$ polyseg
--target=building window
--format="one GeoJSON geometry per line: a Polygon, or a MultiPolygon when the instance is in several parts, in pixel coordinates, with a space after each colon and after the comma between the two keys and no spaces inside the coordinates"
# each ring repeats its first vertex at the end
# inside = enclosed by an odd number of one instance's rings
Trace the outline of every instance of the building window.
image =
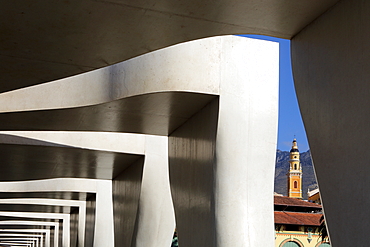
{"type": "Polygon", "coordinates": [[[290,242],[286,242],[283,246],[284,247],[299,247],[301,246],[297,243],[293,241],[288,241],[290,242]]]}
{"type": "Polygon", "coordinates": [[[298,188],[298,182],[296,181],[294,181],[294,188],[298,188]]]}
{"type": "Polygon", "coordinates": [[[328,243],[322,243],[318,246],[321,247],[330,247],[330,244],[328,243]]]}

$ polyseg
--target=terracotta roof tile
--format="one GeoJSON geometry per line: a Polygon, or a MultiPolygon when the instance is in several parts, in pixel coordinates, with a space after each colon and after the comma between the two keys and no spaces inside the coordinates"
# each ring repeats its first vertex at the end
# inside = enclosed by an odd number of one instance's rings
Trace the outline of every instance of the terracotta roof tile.
{"type": "Polygon", "coordinates": [[[322,209],[321,205],[319,205],[315,203],[308,202],[298,199],[282,196],[274,196],[274,205],[285,205],[289,206],[306,207],[322,209]]]}
{"type": "Polygon", "coordinates": [[[319,226],[320,224],[320,219],[322,215],[322,214],[309,213],[305,213],[287,212],[275,211],[274,214],[275,220],[275,224],[285,224],[298,225],[319,226]]]}

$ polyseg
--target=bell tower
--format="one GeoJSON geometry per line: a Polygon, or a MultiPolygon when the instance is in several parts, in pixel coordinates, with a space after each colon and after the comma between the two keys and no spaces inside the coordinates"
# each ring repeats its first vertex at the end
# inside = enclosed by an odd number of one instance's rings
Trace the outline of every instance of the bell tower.
{"type": "Polygon", "coordinates": [[[287,175],[288,183],[288,197],[297,198],[301,199],[302,197],[302,168],[300,162],[300,156],[298,148],[296,139],[294,139],[292,144],[292,148],[290,151],[289,167],[289,171],[287,175]]]}

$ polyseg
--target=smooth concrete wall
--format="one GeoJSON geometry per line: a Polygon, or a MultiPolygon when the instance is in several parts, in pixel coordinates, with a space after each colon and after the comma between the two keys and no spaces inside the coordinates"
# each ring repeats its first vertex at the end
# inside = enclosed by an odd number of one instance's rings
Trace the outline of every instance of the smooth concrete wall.
{"type": "Polygon", "coordinates": [[[370,196],[370,168],[369,164],[370,156],[370,134],[369,127],[370,85],[369,81],[370,75],[370,2],[366,0],[342,0],[337,5],[313,22],[292,39],[292,60],[294,78],[300,107],[308,138],[325,213],[326,220],[332,245],[336,247],[345,246],[367,246],[370,241],[368,230],[370,226],[370,196]]]}
{"type": "Polygon", "coordinates": [[[94,194],[87,198],[86,205],[86,212],[85,231],[85,243],[84,247],[93,247],[94,238],[95,234],[95,230],[94,232],[96,222],[95,218],[96,210],[96,194],[94,194]]]}
{"type": "Polygon", "coordinates": [[[176,227],[178,235],[179,246],[189,247],[194,246],[198,246],[211,247],[216,246],[216,239],[214,195],[214,179],[215,143],[216,138],[218,103],[218,99],[216,99],[195,115],[182,126],[172,133],[169,139],[169,150],[170,180],[176,220],[176,227]]]}
{"type": "Polygon", "coordinates": [[[170,176],[180,246],[189,247],[195,246],[224,247],[235,245],[236,239],[239,246],[274,246],[273,194],[273,185],[277,132],[278,96],[278,44],[270,42],[233,40],[224,43],[220,55],[220,65],[219,98],[205,107],[179,128],[172,133],[169,138],[170,176]]]}
{"type": "Polygon", "coordinates": [[[96,207],[95,218],[94,241],[94,247],[103,246],[114,246],[114,221],[112,191],[112,180],[97,180],[100,181],[96,185],[96,207]]]}
{"type": "Polygon", "coordinates": [[[151,136],[147,135],[145,138],[145,157],[143,175],[141,187],[139,206],[138,225],[138,229],[136,239],[136,246],[140,247],[143,246],[148,247],[171,246],[172,238],[175,227],[175,219],[173,206],[170,189],[169,178],[168,143],[168,137],[158,136],[151,136]]]}
{"type": "Polygon", "coordinates": [[[144,161],[143,157],[124,170],[121,174],[114,178],[112,183],[113,201],[114,225],[114,233],[115,247],[124,246],[135,247],[135,240],[138,224],[137,220],[141,187],[143,170],[144,161]]]}
{"type": "Polygon", "coordinates": [[[70,237],[71,246],[76,247],[78,247],[78,240],[79,236],[78,233],[79,213],[78,208],[74,208],[72,212],[70,214],[70,231],[71,239],[70,237]]]}

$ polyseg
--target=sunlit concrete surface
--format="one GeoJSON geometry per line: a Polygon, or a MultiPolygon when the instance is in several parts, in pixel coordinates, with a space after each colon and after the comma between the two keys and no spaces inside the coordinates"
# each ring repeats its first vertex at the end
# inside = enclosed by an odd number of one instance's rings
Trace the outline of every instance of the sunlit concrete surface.
{"type": "Polygon", "coordinates": [[[70,200],[73,196],[65,192],[91,193],[96,195],[95,213],[89,214],[86,208],[85,245],[90,246],[170,246],[175,223],[174,210],[180,244],[187,246],[229,246],[237,236],[250,247],[262,242],[265,246],[273,245],[273,224],[272,201],[274,157],[276,147],[278,82],[278,44],[233,36],[223,36],[184,43],[148,54],[108,67],[56,81],[0,94],[1,107],[0,124],[1,133],[0,137],[5,163],[20,167],[23,172],[17,175],[4,165],[4,180],[27,180],[31,181],[3,182],[4,193],[20,193],[18,198],[29,198],[22,193],[53,193],[49,198],[70,200]],[[55,167],[53,171],[47,172],[40,164],[55,167]],[[169,175],[171,183],[174,206],[171,201],[169,175]],[[89,175],[89,166],[98,171],[89,175]],[[89,223],[89,215],[93,216],[93,224],[89,223]],[[86,131],[108,131],[113,133],[90,132],[86,131]],[[262,193],[255,193],[257,187],[261,189],[262,193]],[[59,198],[55,197],[60,191],[63,195],[59,198]],[[136,134],[125,134],[116,132],[130,132],[136,134]],[[198,189],[194,179],[200,182],[198,189]],[[34,160],[31,167],[28,160],[34,160]],[[234,186],[231,181],[239,181],[234,186]]]}
{"type": "Polygon", "coordinates": [[[370,192],[369,165],[370,155],[368,151],[370,136],[369,125],[370,87],[369,80],[370,76],[369,55],[370,2],[361,0],[357,1],[349,0],[340,2],[336,6],[301,31],[292,41],[293,72],[300,106],[314,162],[316,175],[320,186],[320,195],[322,200],[331,241],[333,246],[363,246],[370,241],[370,237],[367,233],[370,214],[370,201],[368,196],[370,192]]]}
{"type": "Polygon", "coordinates": [[[263,41],[242,40],[238,39],[234,42],[230,42],[230,46],[225,46],[222,55],[222,62],[219,68],[220,72],[219,97],[211,102],[180,127],[170,134],[169,141],[170,174],[172,195],[174,201],[179,241],[179,245],[192,246],[232,246],[237,238],[245,246],[272,246],[274,242],[272,206],[274,160],[276,148],[278,88],[278,48],[276,43],[263,41]]]}

